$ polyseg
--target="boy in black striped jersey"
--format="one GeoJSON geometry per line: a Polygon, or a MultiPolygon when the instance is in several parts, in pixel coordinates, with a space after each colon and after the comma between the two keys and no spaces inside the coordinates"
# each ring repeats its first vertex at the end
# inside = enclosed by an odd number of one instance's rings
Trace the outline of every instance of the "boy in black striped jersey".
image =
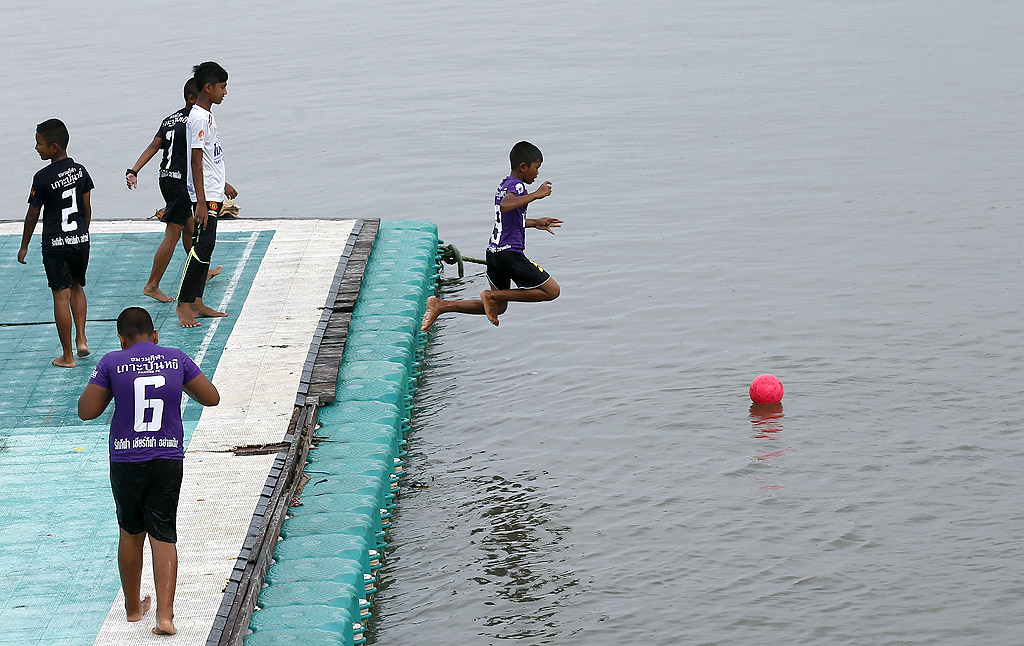
{"type": "MultiPolygon", "coordinates": [[[[188,146],[186,128],[188,115],[198,96],[194,78],[190,78],[184,85],[183,92],[186,105],[163,120],[153,140],[132,167],[126,170],[126,182],[129,190],[137,187],[137,174],[159,151],[163,151],[159,174],[159,186],[166,203],[162,220],[166,225],[164,237],[155,254],[150,275],[143,289],[144,294],[162,302],[170,302],[174,300],[161,291],[159,284],[173,255],[175,246],[180,238],[186,254],[191,250],[193,233],[192,208],[187,186],[188,146]]],[[[207,279],[221,272],[219,267],[210,271],[207,279]]]]}
{"type": "Polygon", "coordinates": [[[79,358],[90,354],[85,333],[87,305],[84,289],[89,258],[91,210],[90,195],[94,185],[87,170],[67,155],[66,150],[69,140],[69,133],[64,123],[57,119],[50,119],[37,125],[35,148],[40,158],[51,162],[35,174],[28,202],[29,206],[25,219],[22,243],[16,259],[25,265],[30,242],[41,212],[43,221],[42,246],[42,259],[54,303],[54,315],[63,354],[51,363],[58,367],[72,368],[76,366],[75,345],[79,358]],[[73,322],[76,330],[74,346],[71,335],[73,322]]]}

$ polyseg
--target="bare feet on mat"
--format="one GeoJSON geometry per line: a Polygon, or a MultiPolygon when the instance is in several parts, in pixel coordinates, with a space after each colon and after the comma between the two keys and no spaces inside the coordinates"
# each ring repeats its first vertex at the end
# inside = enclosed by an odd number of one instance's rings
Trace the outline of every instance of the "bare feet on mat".
{"type": "Polygon", "coordinates": [[[223,266],[219,266],[215,268],[208,270],[206,281],[209,282],[213,278],[218,275],[222,272],[223,266]]]}
{"type": "Polygon", "coordinates": [[[53,366],[65,368],[73,368],[77,365],[73,357],[70,359],[62,355],[51,362],[53,366]]]}
{"type": "Polygon", "coordinates": [[[430,295],[427,300],[425,311],[421,325],[421,330],[426,331],[435,321],[441,312],[440,311],[440,299],[430,295]]]}
{"type": "Polygon", "coordinates": [[[193,304],[179,302],[176,307],[176,312],[181,327],[186,328],[191,328],[200,327],[201,324],[196,320],[193,310],[193,304]]]}
{"type": "Polygon", "coordinates": [[[140,600],[140,611],[137,613],[129,613],[127,616],[127,622],[135,622],[140,621],[145,614],[149,611],[152,605],[152,600],[150,595],[147,595],[140,600]]]}
{"type": "Polygon", "coordinates": [[[481,291],[481,299],[484,308],[484,312],[491,323],[495,326],[499,326],[498,314],[497,310],[498,304],[490,295],[490,290],[481,291]]]}
{"type": "Polygon", "coordinates": [[[77,354],[78,357],[85,357],[90,355],[91,351],[89,347],[85,338],[83,338],[76,340],[76,344],[77,354]]]}
{"type": "Polygon", "coordinates": [[[152,630],[152,633],[156,635],[174,635],[177,631],[172,620],[168,620],[158,619],[157,624],[152,630]]]}
{"type": "Polygon", "coordinates": [[[159,289],[159,287],[151,287],[148,285],[143,288],[143,294],[152,298],[160,302],[172,302],[174,299],[168,296],[159,289]]]}
{"type": "Polygon", "coordinates": [[[193,305],[192,309],[194,316],[198,318],[205,317],[226,317],[227,313],[214,310],[204,304],[201,300],[197,300],[193,305]]]}

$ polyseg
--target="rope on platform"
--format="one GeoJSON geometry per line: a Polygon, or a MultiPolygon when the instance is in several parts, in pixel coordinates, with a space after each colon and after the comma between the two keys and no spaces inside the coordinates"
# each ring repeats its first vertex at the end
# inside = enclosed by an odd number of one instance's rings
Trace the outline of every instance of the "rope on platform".
{"type": "Polygon", "coordinates": [[[486,264],[486,260],[465,256],[463,256],[454,244],[447,244],[439,239],[438,249],[439,259],[443,262],[450,265],[458,265],[458,274],[459,278],[464,278],[464,262],[469,262],[479,264],[486,264]]]}

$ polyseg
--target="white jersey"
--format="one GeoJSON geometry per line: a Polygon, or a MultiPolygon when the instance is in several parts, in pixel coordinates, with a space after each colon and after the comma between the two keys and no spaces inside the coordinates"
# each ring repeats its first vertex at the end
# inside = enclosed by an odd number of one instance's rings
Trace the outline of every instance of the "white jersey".
{"type": "MultiPolygon", "coordinates": [[[[203,149],[202,166],[206,202],[223,202],[225,198],[225,168],[223,152],[214,118],[211,112],[195,104],[189,114],[187,122],[187,133],[190,150],[203,149]]],[[[188,191],[192,202],[197,201],[190,157],[188,167],[188,191]]]]}

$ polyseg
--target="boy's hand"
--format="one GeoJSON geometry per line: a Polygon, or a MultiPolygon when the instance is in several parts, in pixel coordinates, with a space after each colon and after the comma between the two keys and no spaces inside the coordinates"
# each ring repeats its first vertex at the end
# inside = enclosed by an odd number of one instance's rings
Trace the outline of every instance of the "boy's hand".
{"type": "Polygon", "coordinates": [[[541,199],[550,195],[551,193],[552,185],[550,181],[546,181],[532,194],[534,197],[534,199],[541,199]]]}
{"type": "Polygon", "coordinates": [[[19,263],[23,264],[27,264],[26,258],[28,251],[27,247],[23,247],[19,250],[17,258],[19,263]]]}
{"type": "Polygon", "coordinates": [[[544,218],[535,219],[534,228],[547,231],[551,234],[554,235],[553,229],[560,227],[563,221],[556,218],[548,217],[544,218]]]}
{"type": "Polygon", "coordinates": [[[201,201],[196,204],[195,219],[197,224],[202,227],[205,227],[208,219],[208,207],[205,201],[201,201]]]}
{"type": "Polygon", "coordinates": [[[129,190],[137,188],[137,175],[130,173],[126,173],[126,183],[129,190]]]}
{"type": "Polygon", "coordinates": [[[225,194],[228,198],[233,200],[237,197],[238,193],[234,187],[229,184],[225,182],[225,194]]]}

